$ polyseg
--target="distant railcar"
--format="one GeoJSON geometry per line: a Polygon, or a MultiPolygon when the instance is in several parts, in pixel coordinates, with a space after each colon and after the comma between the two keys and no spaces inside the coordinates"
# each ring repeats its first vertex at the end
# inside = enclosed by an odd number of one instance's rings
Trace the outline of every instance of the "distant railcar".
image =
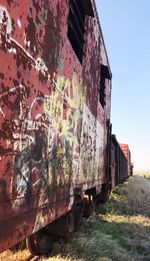
{"type": "MultiPolygon", "coordinates": [[[[129,177],[128,167],[130,163],[129,158],[125,156],[123,149],[122,151],[122,147],[118,142],[115,135],[111,135],[111,175],[112,181],[111,179],[112,187],[112,188],[116,186],[118,184],[122,182],[129,177]]],[[[126,147],[129,153],[128,145],[124,144],[124,147],[126,147]]]]}
{"type": "MultiPolygon", "coordinates": [[[[94,0],[43,0],[20,1],[16,0],[1,0],[0,7],[0,140],[0,253],[27,238],[27,244],[32,253],[37,254],[47,253],[50,249],[49,243],[52,235],[63,236],[73,231],[75,225],[91,206],[91,199],[106,198],[111,185],[110,157],[111,137],[110,112],[111,102],[111,72],[94,0]]],[[[119,176],[116,180],[114,185],[121,181],[119,176]]]]}
{"type": "Polygon", "coordinates": [[[131,155],[128,144],[120,144],[120,146],[127,160],[128,164],[128,177],[132,175],[133,173],[133,165],[131,161],[131,155]]]}

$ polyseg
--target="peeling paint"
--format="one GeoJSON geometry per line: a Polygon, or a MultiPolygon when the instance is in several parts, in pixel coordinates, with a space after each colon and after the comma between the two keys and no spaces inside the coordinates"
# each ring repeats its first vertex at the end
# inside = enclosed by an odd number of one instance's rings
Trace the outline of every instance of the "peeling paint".
{"type": "Polygon", "coordinates": [[[17,25],[18,23],[19,28],[21,28],[21,22],[19,18],[17,21],[17,25]]]}
{"type": "Polygon", "coordinates": [[[5,7],[4,7],[0,5],[0,31],[2,34],[6,33],[4,34],[9,35],[11,33],[12,29],[11,23],[11,19],[8,12],[5,7]]]}
{"type": "MultiPolygon", "coordinates": [[[[101,185],[107,180],[105,169],[107,146],[107,132],[106,123],[110,116],[111,80],[107,80],[106,93],[106,108],[102,108],[99,102],[98,89],[100,81],[100,63],[105,60],[105,65],[109,66],[97,17],[93,18],[86,15],[85,28],[86,27],[83,64],[81,64],[75,54],[67,35],[68,25],[69,1],[33,0],[29,1],[9,0],[2,0],[0,7],[0,56],[1,60],[0,69],[0,190],[0,224],[3,228],[0,237],[0,252],[19,242],[49,223],[71,210],[74,200],[74,190],[79,187],[83,193],[88,189],[101,185]]],[[[96,14],[95,4],[92,0],[93,9],[96,14]]]]}

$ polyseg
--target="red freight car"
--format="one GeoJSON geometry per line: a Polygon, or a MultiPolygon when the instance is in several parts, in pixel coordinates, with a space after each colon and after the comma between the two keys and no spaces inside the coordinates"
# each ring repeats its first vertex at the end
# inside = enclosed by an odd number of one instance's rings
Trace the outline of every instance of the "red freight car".
{"type": "Polygon", "coordinates": [[[0,57],[1,61],[0,68],[0,253],[26,238],[31,252],[38,254],[48,252],[50,246],[46,244],[46,240],[50,241],[50,234],[63,235],[72,231],[74,226],[74,220],[80,220],[80,216],[83,212],[83,206],[90,206],[91,196],[95,199],[106,197],[110,178],[109,166],[110,144],[111,73],[101,30],[97,14],[94,0],[32,0],[28,1],[10,0],[1,0],[0,7],[0,57]],[[88,200],[83,204],[84,194],[88,200]]]}
{"type": "Polygon", "coordinates": [[[111,135],[111,152],[110,161],[111,169],[110,167],[111,174],[110,172],[111,183],[111,187],[113,188],[118,184],[122,182],[126,179],[132,174],[132,170],[133,166],[131,163],[131,157],[129,147],[127,144],[119,144],[117,140],[115,135],[111,135]]]}
{"type": "MultiPolygon", "coordinates": [[[[43,232],[35,233],[51,222],[70,212],[75,205],[80,205],[80,201],[84,194],[100,193],[103,184],[107,183],[107,154],[108,148],[107,137],[109,133],[111,85],[111,73],[100,26],[97,15],[95,4],[93,0],[63,0],[32,0],[28,1],[10,0],[1,0],[0,7],[0,131],[0,224],[1,231],[0,236],[0,251],[7,249],[33,234],[28,243],[32,252],[46,252],[42,244],[42,237],[48,237],[43,232]]],[[[72,230],[71,215],[67,214],[61,222],[66,230],[72,230]]]]}
{"type": "Polygon", "coordinates": [[[128,144],[120,144],[120,146],[128,162],[128,177],[132,175],[133,173],[133,164],[131,162],[131,155],[128,144]]]}

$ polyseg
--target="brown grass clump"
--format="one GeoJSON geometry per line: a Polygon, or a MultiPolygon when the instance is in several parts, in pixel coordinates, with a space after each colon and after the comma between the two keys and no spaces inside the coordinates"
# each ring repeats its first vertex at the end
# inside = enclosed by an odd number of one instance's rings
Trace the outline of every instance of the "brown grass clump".
{"type": "Polygon", "coordinates": [[[126,187],[127,195],[127,202],[129,210],[131,214],[140,214],[145,216],[150,217],[150,180],[141,176],[133,176],[133,177],[129,179],[128,186],[126,187]]]}
{"type": "MultiPolygon", "coordinates": [[[[26,261],[30,260],[31,256],[30,252],[27,250],[21,251],[17,251],[19,252],[14,253],[8,250],[9,251],[6,251],[0,254],[0,261],[26,261]]],[[[64,257],[64,258],[59,255],[56,256],[47,258],[42,257],[37,260],[40,261],[72,261],[74,260],[68,257],[64,257]]],[[[83,260],[78,260],[81,261],[83,260]]]]}
{"type": "Polygon", "coordinates": [[[9,251],[6,251],[0,254],[0,261],[26,261],[28,257],[29,259],[31,255],[29,251],[27,250],[21,251],[14,253],[8,250],[9,251]]]}

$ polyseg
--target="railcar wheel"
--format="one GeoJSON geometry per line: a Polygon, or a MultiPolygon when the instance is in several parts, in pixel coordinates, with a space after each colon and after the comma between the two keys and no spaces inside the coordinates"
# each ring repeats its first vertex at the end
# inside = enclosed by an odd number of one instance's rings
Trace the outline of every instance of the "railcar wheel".
{"type": "Polygon", "coordinates": [[[42,230],[40,230],[34,234],[32,235],[28,238],[26,243],[28,248],[31,253],[31,254],[36,255],[44,255],[49,254],[52,250],[54,241],[52,236],[46,234],[46,233],[43,228],[42,230]]]}

